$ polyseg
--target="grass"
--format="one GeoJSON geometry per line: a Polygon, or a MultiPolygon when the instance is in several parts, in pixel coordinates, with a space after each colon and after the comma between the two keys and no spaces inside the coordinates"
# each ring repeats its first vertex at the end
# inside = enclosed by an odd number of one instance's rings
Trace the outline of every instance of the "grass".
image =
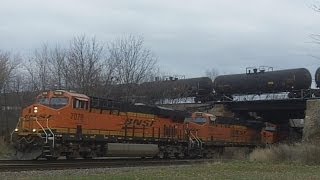
{"type": "Polygon", "coordinates": [[[241,162],[230,162],[226,163],[218,163],[198,165],[189,166],[153,168],[148,168],[138,169],[128,172],[123,172],[119,174],[107,175],[109,174],[103,174],[83,177],[83,178],[94,179],[103,179],[107,178],[114,179],[308,179],[313,178],[317,179],[320,178],[319,166],[314,167],[306,166],[294,166],[287,164],[269,164],[241,162]]]}
{"type": "Polygon", "coordinates": [[[137,179],[141,180],[148,179],[163,179],[167,180],[174,179],[182,180],[195,179],[241,179],[245,180],[250,179],[260,179],[264,180],[287,179],[289,180],[302,179],[306,180],[311,179],[320,179],[320,148],[315,144],[306,144],[299,143],[295,144],[289,145],[286,144],[274,145],[264,149],[257,149],[250,154],[249,158],[245,155],[248,150],[242,150],[235,148],[228,149],[230,157],[233,159],[226,162],[219,161],[212,163],[207,163],[195,165],[173,166],[147,167],[107,169],[74,170],[42,171],[33,171],[14,173],[0,174],[0,179],[85,179],[105,179],[126,180],[137,179]]]}
{"type": "Polygon", "coordinates": [[[119,180],[123,179],[127,180],[136,179],[142,180],[147,179],[180,179],[184,180],[189,179],[251,179],[273,179],[320,179],[320,166],[312,166],[293,164],[285,164],[281,163],[279,164],[261,163],[245,161],[233,161],[231,162],[220,162],[188,166],[153,167],[136,168],[114,169],[108,169],[104,172],[82,175],[76,175],[69,172],[69,175],[48,177],[49,176],[39,176],[31,178],[33,179],[108,179],[112,179],[119,180]]]}
{"type": "Polygon", "coordinates": [[[314,164],[320,164],[320,147],[315,143],[298,143],[294,144],[285,144],[273,145],[266,148],[254,150],[250,155],[249,158],[251,161],[266,162],[277,162],[298,163],[311,165],[314,164]]]}

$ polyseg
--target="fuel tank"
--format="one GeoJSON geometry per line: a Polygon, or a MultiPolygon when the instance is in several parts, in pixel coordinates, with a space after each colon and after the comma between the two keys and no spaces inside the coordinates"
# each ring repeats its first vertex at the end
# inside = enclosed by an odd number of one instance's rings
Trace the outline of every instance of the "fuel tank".
{"type": "Polygon", "coordinates": [[[159,150],[158,145],[152,144],[137,144],[117,143],[108,143],[107,146],[107,155],[110,156],[117,156],[136,157],[151,157],[156,156],[159,152],[159,150]]]}

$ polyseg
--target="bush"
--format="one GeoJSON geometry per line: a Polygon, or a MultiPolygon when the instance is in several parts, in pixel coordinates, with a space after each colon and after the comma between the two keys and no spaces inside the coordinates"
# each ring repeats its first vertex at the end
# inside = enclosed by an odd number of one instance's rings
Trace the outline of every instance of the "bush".
{"type": "Polygon", "coordinates": [[[13,151],[12,150],[9,146],[4,140],[4,139],[5,138],[0,136],[0,159],[6,159],[10,157],[11,157],[13,151]]]}

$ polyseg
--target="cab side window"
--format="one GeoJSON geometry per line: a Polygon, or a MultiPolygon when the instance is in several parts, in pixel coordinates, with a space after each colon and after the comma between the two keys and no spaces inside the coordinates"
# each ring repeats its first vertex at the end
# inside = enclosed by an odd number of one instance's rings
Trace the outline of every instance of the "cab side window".
{"type": "Polygon", "coordinates": [[[81,100],[77,99],[74,99],[73,103],[73,107],[76,109],[88,109],[88,102],[86,101],[81,100]]]}

